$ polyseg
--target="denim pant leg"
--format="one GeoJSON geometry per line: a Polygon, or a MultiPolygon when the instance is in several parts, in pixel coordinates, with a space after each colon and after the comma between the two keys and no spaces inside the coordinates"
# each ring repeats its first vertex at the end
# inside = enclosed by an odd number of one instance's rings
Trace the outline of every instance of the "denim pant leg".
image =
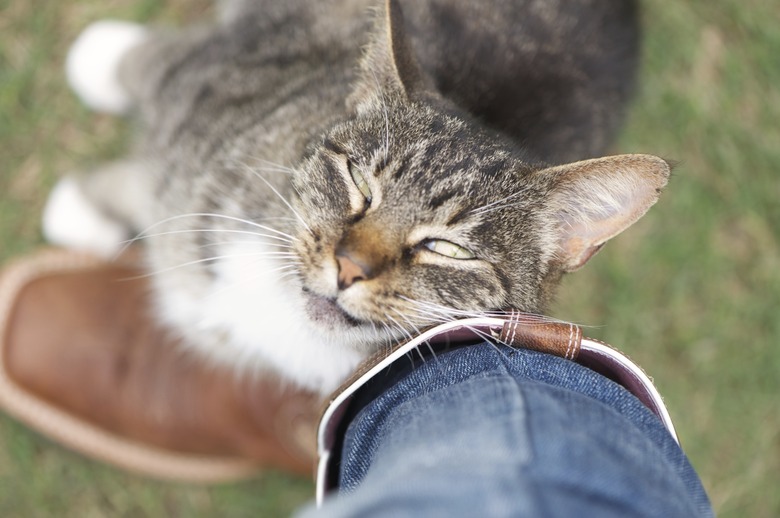
{"type": "Polygon", "coordinates": [[[656,417],[628,391],[600,375],[573,362],[536,352],[482,344],[445,353],[420,365],[362,409],[348,427],[341,458],[340,495],[327,501],[317,516],[577,516],[620,517],[635,516],[681,517],[712,516],[709,501],[697,476],[681,449],[656,417]]]}

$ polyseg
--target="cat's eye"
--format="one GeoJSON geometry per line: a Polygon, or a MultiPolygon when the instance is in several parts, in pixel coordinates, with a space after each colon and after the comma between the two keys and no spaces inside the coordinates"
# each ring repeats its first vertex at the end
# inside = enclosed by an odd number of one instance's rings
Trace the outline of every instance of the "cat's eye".
{"type": "Polygon", "coordinates": [[[474,259],[475,255],[470,251],[454,243],[445,240],[431,239],[422,243],[424,247],[433,252],[450,258],[467,260],[468,259],[474,259]]]}
{"type": "Polygon", "coordinates": [[[348,166],[350,174],[356,186],[360,192],[364,197],[367,203],[370,205],[372,198],[372,194],[368,183],[362,173],[350,162],[348,162],[348,166]]]}

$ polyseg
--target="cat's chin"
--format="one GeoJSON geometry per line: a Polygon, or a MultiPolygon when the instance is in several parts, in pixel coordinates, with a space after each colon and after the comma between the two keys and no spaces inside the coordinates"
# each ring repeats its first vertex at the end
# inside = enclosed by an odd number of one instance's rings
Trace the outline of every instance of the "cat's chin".
{"type": "Polygon", "coordinates": [[[341,308],[335,300],[330,298],[305,291],[304,296],[306,300],[305,304],[305,308],[308,318],[314,323],[328,327],[335,327],[353,328],[361,326],[361,322],[353,317],[341,308]]]}

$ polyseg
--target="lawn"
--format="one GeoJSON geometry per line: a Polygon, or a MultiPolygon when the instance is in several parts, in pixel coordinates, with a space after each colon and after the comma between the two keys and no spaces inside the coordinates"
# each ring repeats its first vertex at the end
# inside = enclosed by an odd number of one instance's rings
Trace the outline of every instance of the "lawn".
{"type": "MultiPolygon", "coordinates": [[[[780,517],[780,332],[780,124],[780,4],[773,0],[650,0],[644,3],[645,56],[638,96],[614,152],[651,152],[679,162],[666,193],[644,220],[612,242],[585,269],[566,279],[553,314],[588,326],[585,333],[622,348],[652,375],[668,404],[685,449],[702,478],[720,517],[780,517]]],[[[151,0],[44,2],[0,1],[0,262],[41,245],[38,217],[46,192],[58,175],[118,155],[127,143],[130,130],[123,121],[86,111],[67,90],[61,65],[68,44],[88,22],[104,17],[182,23],[208,16],[209,2],[176,0],[163,3],[151,0]]],[[[86,460],[43,439],[8,418],[0,416],[0,516],[22,517],[147,516],[283,516],[312,496],[311,482],[274,473],[240,484],[216,487],[193,487],[147,480],[86,460]]]]}

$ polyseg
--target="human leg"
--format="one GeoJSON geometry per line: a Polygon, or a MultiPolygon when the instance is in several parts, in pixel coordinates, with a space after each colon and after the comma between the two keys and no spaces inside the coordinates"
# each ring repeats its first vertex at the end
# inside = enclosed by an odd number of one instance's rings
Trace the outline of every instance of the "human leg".
{"type": "MultiPolygon", "coordinates": [[[[328,516],[423,515],[500,516],[707,516],[712,514],[706,494],[682,451],[658,418],[627,390],[606,378],[571,361],[536,352],[481,344],[442,354],[417,367],[356,413],[347,430],[341,457],[339,497],[326,503],[321,513],[328,516]]],[[[377,378],[371,383],[381,386],[387,379],[377,378]]]]}

